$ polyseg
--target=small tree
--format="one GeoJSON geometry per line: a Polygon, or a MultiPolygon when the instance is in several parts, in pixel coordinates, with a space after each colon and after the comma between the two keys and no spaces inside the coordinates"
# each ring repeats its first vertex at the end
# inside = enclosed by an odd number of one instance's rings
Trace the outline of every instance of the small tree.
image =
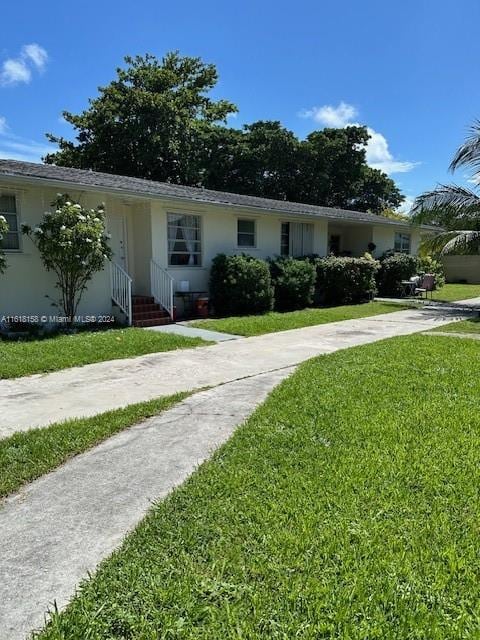
{"type": "Polygon", "coordinates": [[[22,225],[22,232],[30,237],[40,252],[43,263],[48,271],[53,271],[57,277],[56,287],[61,291],[60,299],[55,304],[62,309],[67,319],[68,325],[72,325],[79,304],[88,283],[95,273],[103,269],[105,261],[111,258],[112,252],[108,244],[108,236],[105,230],[105,217],[104,206],[100,205],[95,209],[86,209],[66,196],[59,193],[57,198],[52,204],[53,212],[46,212],[42,223],[33,229],[27,225],[22,225]]]}
{"type": "Polygon", "coordinates": [[[4,236],[8,231],[9,228],[5,217],[0,214],[0,274],[4,272],[7,266],[5,255],[5,253],[2,247],[1,242],[4,236]]]}

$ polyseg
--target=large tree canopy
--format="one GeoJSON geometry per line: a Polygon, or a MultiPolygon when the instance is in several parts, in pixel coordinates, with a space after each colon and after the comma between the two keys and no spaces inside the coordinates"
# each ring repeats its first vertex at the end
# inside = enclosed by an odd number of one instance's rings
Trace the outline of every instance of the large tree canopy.
{"type": "Polygon", "coordinates": [[[117,78],[108,85],[99,89],[99,96],[91,100],[88,108],[78,116],[66,111],[64,117],[76,131],[76,142],[48,133],[47,138],[59,146],[60,150],[45,157],[45,162],[65,166],[70,166],[240,193],[379,213],[386,208],[396,208],[404,199],[393,181],[385,174],[367,166],[365,150],[369,135],[365,127],[354,126],[312,132],[302,141],[277,121],[258,121],[238,129],[225,126],[227,116],[237,111],[237,106],[225,100],[214,100],[207,95],[215,87],[218,77],[214,65],[204,63],[199,58],[183,57],[175,52],[166,55],[162,61],[151,55],[126,59],[126,68],[117,70],[117,78]]]}
{"type": "Polygon", "coordinates": [[[237,111],[236,106],[225,100],[214,101],[206,95],[216,84],[218,78],[215,66],[203,63],[199,58],[181,57],[176,51],[166,55],[161,62],[153,55],[125,57],[126,69],[117,68],[117,78],[107,86],[99,88],[100,96],[90,101],[90,107],[79,115],[64,111],[63,117],[77,130],[77,144],[48,133],[47,138],[60,146],[60,151],[46,156],[45,161],[49,163],[185,184],[194,184],[199,181],[201,168],[199,164],[201,153],[198,143],[203,129],[237,111]]]}

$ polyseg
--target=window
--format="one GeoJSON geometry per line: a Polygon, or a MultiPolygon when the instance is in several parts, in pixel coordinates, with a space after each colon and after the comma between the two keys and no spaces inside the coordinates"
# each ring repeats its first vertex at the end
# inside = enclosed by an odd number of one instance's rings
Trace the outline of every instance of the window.
{"type": "Polygon", "coordinates": [[[280,252],[281,256],[288,256],[290,253],[290,225],[287,221],[286,223],[281,223],[281,231],[280,252]]]}
{"type": "Polygon", "coordinates": [[[201,243],[201,233],[200,216],[194,215],[168,213],[168,262],[170,266],[201,266],[202,262],[201,243]]]}
{"type": "Polygon", "coordinates": [[[410,254],[411,238],[410,234],[400,233],[395,233],[395,237],[394,248],[396,252],[410,254]]]}
{"type": "Polygon", "coordinates": [[[309,255],[313,253],[313,224],[307,223],[297,223],[285,222],[281,224],[280,254],[286,256],[290,255],[294,257],[309,255]]]}
{"type": "Polygon", "coordinates": [[[3,250],[20,250],[20,243],[18,219],[17,214],[16,199],[14,195],[0,195],[0,214],[6,219],[9,229],[1,242],[3,250]]]}
{"type": "Polygon", "coordinates": [[[256,236],[255,221],[246,219],[237,219],[237,246],[251,248],[256,246],[256,236]]]}

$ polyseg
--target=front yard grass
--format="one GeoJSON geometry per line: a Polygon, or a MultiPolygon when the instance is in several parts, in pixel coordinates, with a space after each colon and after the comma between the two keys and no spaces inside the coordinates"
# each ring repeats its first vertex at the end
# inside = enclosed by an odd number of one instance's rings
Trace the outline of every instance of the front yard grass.
{"type": "Polygon", "coordinates": [[[104,361],[131,357],[153,353],[210,344],[198,338],[189,338],[172,334],[159,333],[138,328],[127,328],[93,332],[87,331],[69,335],[60,335],[55,337],[29,341],[0,341],[0,379],[11,378],[52,371],[104,361]]]}
{"type": "Polygon", "coordinates": [[[473,317],[463,321],[455,322],[450,324],[444,325],[434,330],[434,331],[443,332],[466,333],[474,334],[476,333],[480,333],[480,317],[473,317]]]}
{"type": "Polygon", "coordinates": [[[401,305],[393,303],[371,302],[363,304],[342,306],[327,308],[310,308],[298,311],[281,313],[277,312],[272,312],[262,315],[232,317],[217,319],[199,320],[190,324],[195,327],[244,336],[252,336],[322,324],[377,315],[402,310],[412,305],[401,305]]]}
{"type": "Polygon", "coordinates": [[[446,284],[445,286],[433,293],[433,300],[450,302],[468,299],[478,297],[480,296],[480,284],[446,284]]]}
{"type": "Polygon", "coordinates": [[[174,395],[130,405],[124,408],[113,410],[88,418],[75,419],[53,424],[44,428],[38,428],[16,433],[9,437],[0,440],[0,498],[17,490],[23,485],[63,464],[66,460],[96,445],[119,431],[168,409],[190,394],[179,393],[174,395]]]}
{"type": "Polygon", "coordinates": [[[104,562],[91,580],[86,580],[64,613],[54,613],[50,625],[38,636],[41,640],[151,638],[221,640],[238,637],[251,640],[303,638],[391,640],[429,638],[437,640],[478,637],[480,613],[479,501],[480,469],[480,366],[477,342],[418,335],[388,340],[323,356],[304,364],[286,380],[220,450],[183,485],[155,507],[113,556],[104,562]]]}

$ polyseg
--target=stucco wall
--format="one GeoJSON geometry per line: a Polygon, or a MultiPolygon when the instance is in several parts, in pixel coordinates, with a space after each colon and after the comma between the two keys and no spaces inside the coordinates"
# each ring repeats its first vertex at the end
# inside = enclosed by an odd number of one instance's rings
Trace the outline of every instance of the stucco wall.
{"type": "MultiPolygon", "coordinates": [[[[133,293],[150,295],[150,260],[153,256],[175,279],[177,289],[181,280],[189,280],[191,290],[207,290],[211,261],[220,251],[229,254],[244,252],[262,258],[278,255],[280,251],[281,223],[303,221],[313,224],[313,253],[327,255],[329,234],[333,233],[336,225],[324,219],[311,221],[305,218],[262,213],[246,210],[239,212],[230,208],[190,202],[183,204],[110,195],[99,192],[83,192],[73,189],[69,192],[72,198],[89,207],[96,207],[101,201],[106,203],[107,226],[120,218],[125,220],[126,257],[123,263],[133,279],[133,293]],[[167,215],[168,211],[197,214],[201,217],[202,267],[169,267],[167,252],[167,215]],[[237,247],[237,218],[255,219],[257,247],[248,249],[237,247]]],[[[45,272],[38,252],[28,238],[22,238],[21,252],[7,252],[8,269],[0,278],[0,317],[6,315],[56,315],[57,311],[46,296],[57,300],[59,294],[55,288],[55,274],[45,272]]],[[[55,198],[58,189],[34,186],[2,185],[0,190],[17,195],[19,223],[26,222],[33,226],[39,223],[55,198]]],[[[340,224],[339,229],[343,239],[343,249],[352,251],[358,255],[363,254],[370,240],[377,244],[376,256],[393,247],[395,231],[402,227],[340,224]]],[[[110,295],[110,269],[106,263],[106,269],[95,276],[84,295],[78,313],[82,315],[110,314],[112,310],[110,295]]],[[[416,253],[420,236],[418,230],[412,230],[412,253],[416,253]]]]}
{"type": "Polygon", "coordinates": [[[456,282],[464,280],[469,283],[480,283],[480,255],[467,255],[463,256],[459,255],[451,255],[442,257],[442,261],[444,268],[447,282],[456,282]]]}
{"type": "MultiPolygon", "coordinates": [[[[52,306],[52,301],[58,300],[59,293],[55,286],[56,279],[55,274],[46,271],[41,261],[39,252],[28,237],[21,237],[21,250],[17,252],[6,252],[8,268],[0,278],[0,317],[22,315],[37,316],[51,316],[62,315],[61,311],[52,306]]],[[[19,223],[27,223],[34,226],[40,223],[46,210],[50,210],[50,204],[55,198],[58,190],[32,187],[27,189],[1,187],[3,192],[16,193],[19,223]]],[[[107,263],[105,270],[97,274],[89,284],[88,289],[84,294],[77,314],[82,315],[99,315],[111,313],[110,294],[110,277],[107,263]]],[[[89,207],[94,207],[107,199],[100,194],[84,193],[70,190],[71,197],[89,207]]]]}
{"type": "MultiPolygon", "coordinates": [[[[298,222],[300,219],[276,215],[260,215],[248,212],[238,214],[219,207],[202,206],[197,204],[175,205],[153,201],[151,206],[152,224],[152,253],[162,267],[166,268],[178,285],[181,280],[189,280],[191,290],[207,290],[209,274],[212,259],[219,253],[235,254],[243,252],[259,258],[265,258],[278,255],[280,251],[281,222],[298,222]],[[179,212],[199,215],[201,219],[202,267],[169,267],[167,251],[167,212],[179,212]],[[256,248],[248,248],[237,247],[237,221],[240,218],[256,220],[256,248]]],[[[314,231],[313,252],[325,256],[327,244],[327,220],[313,221],[314,231]]]]}
{"type": "Polygon", "coordinates": [[[411,237],[411,255],[417,255],[421,237],[420,230],[416,228],[405,229],[405,227],[387,226],[379,226],[373,226],[372,242],[376,245],[376,249],[374,253],[374,257],[379,257],[386,251],[394,249],[395,235],[396,232],[406,233],[410,233],[411,237]]]}

